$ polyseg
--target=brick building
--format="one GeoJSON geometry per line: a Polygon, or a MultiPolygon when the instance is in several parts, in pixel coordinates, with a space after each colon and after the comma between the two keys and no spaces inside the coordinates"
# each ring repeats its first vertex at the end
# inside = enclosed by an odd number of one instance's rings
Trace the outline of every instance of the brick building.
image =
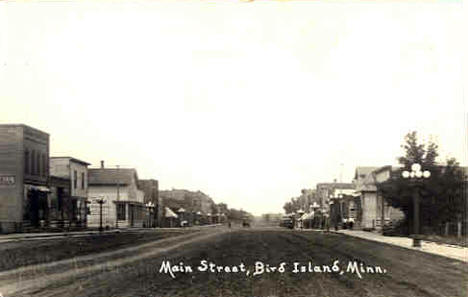
{"type": "Polygon", "coordinates": [[[49,178],[49,134],[23,124],[0,124],[0,232],[4,233],[21,231],[30,226],[35,227],[39,226],[48,220],[48,208],[47,197],[49,190],[48,186],[49,178]]]}

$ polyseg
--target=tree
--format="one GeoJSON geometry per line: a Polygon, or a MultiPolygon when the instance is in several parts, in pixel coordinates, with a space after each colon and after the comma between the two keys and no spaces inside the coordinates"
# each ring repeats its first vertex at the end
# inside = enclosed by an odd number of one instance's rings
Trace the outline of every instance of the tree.
{"type": "Polygon", "coordinates": [[[228,207],[226,203],[221,203],[217,204],[217,205],[221,214],[226,214],[228,211],[228,207]]]}
{"type": "Polygon", "coordinates": [[[407,134],[405,138],[405,142],[402,146],[405,151],[405,155],[398,158],[399,163],[403,166],[400,170],[387,181],[379,185],[379,190],[382,194],[385,200],[392,206],[401,210],[405,215],[407,225],[412,226],[413,216],[414,211],[413,206],[414,185],[410,184],[408,180],[402,178],[401,173],[404,170],[411,171],[411,165],[415,163],[421,164],[422,168],[431,172],[431,177],[421,181],[418,190],[420,195],[421,219],[422,226],[429,227],[435,231],[440,224],[446,222],[453,222],[460,218],[465,208],[466,199],[465,201],[463,186],[464,180],[463,172],[459,166],[458,162],[454,159],[447,160],[445,165],[439,164],[435,161],[438,156],[438,146],[434,143],[430,141],[427,145],[419,143],[417,137],[416,131],[407,134]]]}
{"type": "Polygon", "coordinates": [[[294,212],[293,206],[292,202],[286,202],[283,207],[283,208],[287,214],[294,212]]]}
{"type": "Polygon", "coordinates": [[[285,203],[283,207],[283,208],[287,214],[295,212],[301,209],[301,202],[299,198],[291,198],[291,200],[290,201],[285,203]]]}
{"type": "Polygon", "coordinates": [[[230,208],[228,211],[228,219],[232,221],[240,221],[244,219],[245,218],[252,218],[253,216],[253,215],[241,209],[241,210],[230,208]]]}

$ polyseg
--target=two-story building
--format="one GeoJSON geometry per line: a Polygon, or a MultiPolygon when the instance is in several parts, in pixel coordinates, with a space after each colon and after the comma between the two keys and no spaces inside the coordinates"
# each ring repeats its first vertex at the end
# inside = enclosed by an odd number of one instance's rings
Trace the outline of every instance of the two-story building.
{"type": "Polygon", "coordinates": [[[88,187],[90,213],[88,215],[88,226],[98,227],[100,223],[100,206],[98,201],[102,199],[105,201],[102,205],[102,219],[104,227],[143,227],[147,219],[147,209],[144,203],[144,192],[139,189],[137,171],[132,168],[105,168],[103,160],[101,163],[101,168],[92,168],[88,169],[89,182],[89,189],[88,187]]]}
{"type": "Polygon", "coordinates": [[[404,214],[399,210],[390,206],[382,196],[378,190],[379,184],[384,182],[390,178],[393,171],[398,169],[389,165],[387,166],[377,167],[372,170],[366,172],[365,177],[357,176],[359,170],[356,170],[355,182],[356,186],[356,193],[359,195],[360,199],[361,214],[359,222],[362,229],[374,229],[381,230],[382,226],[382,217],[384,224],[397,221],[404,218],[404,214]]]}
{"type": "Polygon", "coordinates": [[[21,124],[0,124],[0,233],[19,232],[30,226],[33,227],[38,227],[48,221],[48,202],[47,197],[49,190],[48,186],[49,168],[49,134],[28,126],[21,124]]]}
{"type": "Polygon", "coordinates": [[[87,222],[88,174],[88,169],[89,163],[70,157],[50,157],[50,187],[51,191],[50,198],[50,219],[59,225],[63,226],[67,224],[69,225],[85,227],[87,222]]]}

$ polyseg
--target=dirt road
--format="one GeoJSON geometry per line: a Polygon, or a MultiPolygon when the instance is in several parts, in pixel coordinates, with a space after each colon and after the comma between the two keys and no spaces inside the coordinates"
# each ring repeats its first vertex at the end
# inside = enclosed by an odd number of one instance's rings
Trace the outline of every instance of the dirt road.
{"type": "Polygon", "coordinates": [[[20,269],[0,273],[0,292],[5,296],[117,296],[121,297],[176,296],[448,296],[467,296],[467,265],[458,261],[336,234],[326,234],[319,232],[305,232],[280,229],[229,229],[217,228],[147,243],[138,247],[128,247],[112,253],[89,256],[58,264],[50,263],[36,268],[20,269]]]}

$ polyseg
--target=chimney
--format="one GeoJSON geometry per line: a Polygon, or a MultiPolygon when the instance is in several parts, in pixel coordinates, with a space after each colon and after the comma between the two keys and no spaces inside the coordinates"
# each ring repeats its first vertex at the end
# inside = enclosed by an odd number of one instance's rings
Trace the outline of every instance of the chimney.
{"type": "Polygon", "coordinates": [[[101,162],[101,167],[103,170],[104,166],[104,160],[99,161],[101,162]]]}

